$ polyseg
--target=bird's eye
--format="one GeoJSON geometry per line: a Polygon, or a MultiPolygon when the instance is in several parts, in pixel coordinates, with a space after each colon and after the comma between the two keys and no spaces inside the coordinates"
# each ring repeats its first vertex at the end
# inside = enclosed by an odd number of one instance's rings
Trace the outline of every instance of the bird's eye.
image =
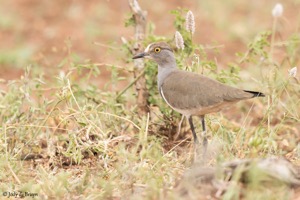
{"type": "Polygon", "coordinates": [[[162,50],[160,48],[156,48],[153,50],[157,53],[158,53],[162,50]]]}

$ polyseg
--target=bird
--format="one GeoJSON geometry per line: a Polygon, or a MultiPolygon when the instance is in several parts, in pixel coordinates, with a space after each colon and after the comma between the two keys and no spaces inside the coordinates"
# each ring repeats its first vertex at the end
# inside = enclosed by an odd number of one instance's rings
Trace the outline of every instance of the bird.
{"type": "Polygon", "coordinates": [[[132,57],[133,59],[146,58],[153,60],[158,64],[158,72],[157,76],[158,90],[163,99],[169,107],[185,116],[188,120],[193,136],[195,146],[199,143],[193,121],[193,116],[198,116],[201,121],[203,133],[202,134],[203,157],[205,157],[207,149],[208,142],[206,134],[205,115],[211,113],[218,112],[227,107],[241,100],[250,99],[256,97],[264,97],[265,93],[240,89],[229,86],[203,75],[178,69],[177,66],[175,56],[170,46],[165,42],[156,42],[148,45],[144,51],[132,57]]]}

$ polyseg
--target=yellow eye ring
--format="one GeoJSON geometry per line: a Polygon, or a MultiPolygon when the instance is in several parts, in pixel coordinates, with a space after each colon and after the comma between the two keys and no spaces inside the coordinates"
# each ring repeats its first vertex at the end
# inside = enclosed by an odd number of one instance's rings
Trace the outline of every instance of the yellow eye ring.
{"type": "Polygon", "coordinates": [[[162,50],[161,49],[157,47],[157,48],[154,49],[155,52],[158,53],[162,50]]]}

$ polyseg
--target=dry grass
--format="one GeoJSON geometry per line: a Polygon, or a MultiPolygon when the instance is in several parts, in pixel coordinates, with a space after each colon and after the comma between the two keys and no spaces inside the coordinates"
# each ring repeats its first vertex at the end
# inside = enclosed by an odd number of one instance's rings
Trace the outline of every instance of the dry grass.
{"type": "MultiPolygon", "coordinates": [[[[54,64],[60,67],[52,70],[43,68],[43,64],[34,61],[21,72],[21,77],[9,79],[1,79],[0,104],[0,172],[0,200],[6,195],[22,195],[28,199],[196,199],[297,199],[300,194],[299,188],[288,182],[271,178],[254,165],[249,164],[249,168],[238,167],[229,175],[218,168],[235,159],[268,158],[272,156],[284,157],[295,165],[300,165],[299,151],[300,121],[299,96],[300,86],[298,73],[295,78],[288,75],[288,69],[299,65],[300,40],[297,28],[290,30],[295,21],[299,24],[299,19],[291,19],[281,18],[272,25],[267,25],[262,31],[255,27],[256,34],[249,30],[252,22],[243,26],[224,28],[229,23],[211,16],[210,21],[233,38],[240,37],[246,51],[238,54],[231,63],[219,63],[218,56],[224,45],[212,44],[200,46],[195,51],[202,64],[198,64],[193,55],[179,63],[179,67],[188,64],[187,70],[200,71],[204,69],[205,75],[242,88],[262,90],[268,94],[267,98],[255,99],[241,103],[223,112],[207,116],[209,140],[209,158],[203,167],[193,163],[193,153],[192,136],[186,122],[183,123],[181,134],[174,140],[180,116],[169,109],[155,92],[155,65],[151,63],[146,71],[151,91],[151,112],[146,116],[138,116],[135,101],[135,89],[130,87],[120,95],[120,91],[133,81],[131,61],[123,66],[109,64],[107,68],[111,75],[104,88],[100,88],[94,80],[101,79],[102,63],[81,59],[73,48],[71,39],[65,41],[66,54],[63,59],[54,64]],[[244,29],[252,32],[246,35],[244,29]],[[289,24],[288,31],[283,28],[289,24]]],[[[228,4],[204,3],[198,5],[209,9],[214,13],[220,10],[228,11],[232,7],[243,8],[243,4],[232,0],[228,4]]],[[[20,51],[0,56],[1,63],[8,66],[12,60],[10,56],[22,57],[20,51]]],[[[121,52],[116,48],[117,60],[127,60],[124,52],[129,49],[124,45],[121,52]]],[[[196,121],[197,133],[201,131],[201,123],[196,121]]],[[[151,35],[147,40],[158,39],[156,35],[151,35]]],[[[177,52],[177,58],[184,57],[183,53],[177,52]]],[[[270,7],[264,16],[271,15],[270,7]]],[[[254,9],[244,7],[248,13],[254,9]]],[[[298,6],[297,1],[288,1],[298,6]]],[[[196,26],[196,33],[202,31],[196,26]]],[[[288,2],[285,6],[292,8],[288,2]]],[[[13,26],[14,21],[8,22],[13,26]]],[[[115,63],[111,58],[110,63],[115,63]]]]}

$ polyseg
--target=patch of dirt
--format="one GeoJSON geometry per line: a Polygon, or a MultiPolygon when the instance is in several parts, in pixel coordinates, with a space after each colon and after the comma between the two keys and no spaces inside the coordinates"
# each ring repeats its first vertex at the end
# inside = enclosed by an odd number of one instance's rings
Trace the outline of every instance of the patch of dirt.
{"type": "MultiPolygon", "coordinates": [[[[29,58],[29,62],[36,62],[47,70],[55,68],[65,58],[68,53],[66,46],[69,37],[72,44],[71,51],[76,53],[84,60],[89,59],[93,62],[116,64],[124,65],[124,63],[116,58],[120,56],[120,52],[116,52],[108,53],[108,48],[103,46],[96,46],[92,42],[98,42],[108,46],[111,42],[114,47],[121,45],[121,36],[128,38],[133,38],[133,28],[124,26],[124,20],[129,14],[130,10],[127,1],[119,1],[117,4],[114,0],[90,1],[77,1],[69,0],[61,2],[49,1],[27,0],[29,1],[6,1],[2,2],[2,13],[8,15],[10,24],[1,28],[0,36],[2,43],[0,50],[3,51],[16,48],[32,47],[33,53],[29,58]]],[[[260,3],[256,2],[248,3],[240,3],[227,8],[217,3],[213,3],[209,6],[221,7],[223,13],[210,13],[213,12],[205,9],[202,4],[195,2],[185,2],[177,0],[173,2],[156,2],[156,6],[152,6],[152,2],[141,2],[141,6],[148,11],[148,19],[156,25],[155,34],[169,37],[173,35],[175,31],[173,26],[174,16],[169,13],[170,10],[178,9],[178,7],[187,8],[194,12],[196,20],[196,25],[195,42],[198,43],[211,45],[215,42],[225,46],[220,49],[220,55],[208,49],[208,53],[211,59],[216,59],[221,67],[225,67],[227,63],[234,60],[236,52],[244,52],[246,49],[245,42],[253,39],[253,35],[247,34],[243,37],[243,33],[252,32],[239,25],[249,21],[253,24],[257,23],[258,27],[270,28],[272,24],[271,11],[273,4],[269,3],[260,3]],[[227,28],[223,27],[222,22],[217,20],[222,18],[222,14],[224,18],[230,20],[227,28]],[[269,9],[254,10],[263,6],[269,9]]],[[[285,38],[291,31],[295,31],[292,25],[296,20],[294,16],[297,11],[296,7],[291,3],[286,3],[285,8],[285,18],[280,23],[279,31],[285,30],[279,34],[279,38],[285,38]]],[[[20,77],[12,67],[6,64],[7,68],[5,72],[0,71],[1,77],[8,79],[20,77]]],[[[108,72],[104,69],[101,78],[108,80],[108,72]]],[[[99,84],[104,84],[104,80],[99,84]]]]}

